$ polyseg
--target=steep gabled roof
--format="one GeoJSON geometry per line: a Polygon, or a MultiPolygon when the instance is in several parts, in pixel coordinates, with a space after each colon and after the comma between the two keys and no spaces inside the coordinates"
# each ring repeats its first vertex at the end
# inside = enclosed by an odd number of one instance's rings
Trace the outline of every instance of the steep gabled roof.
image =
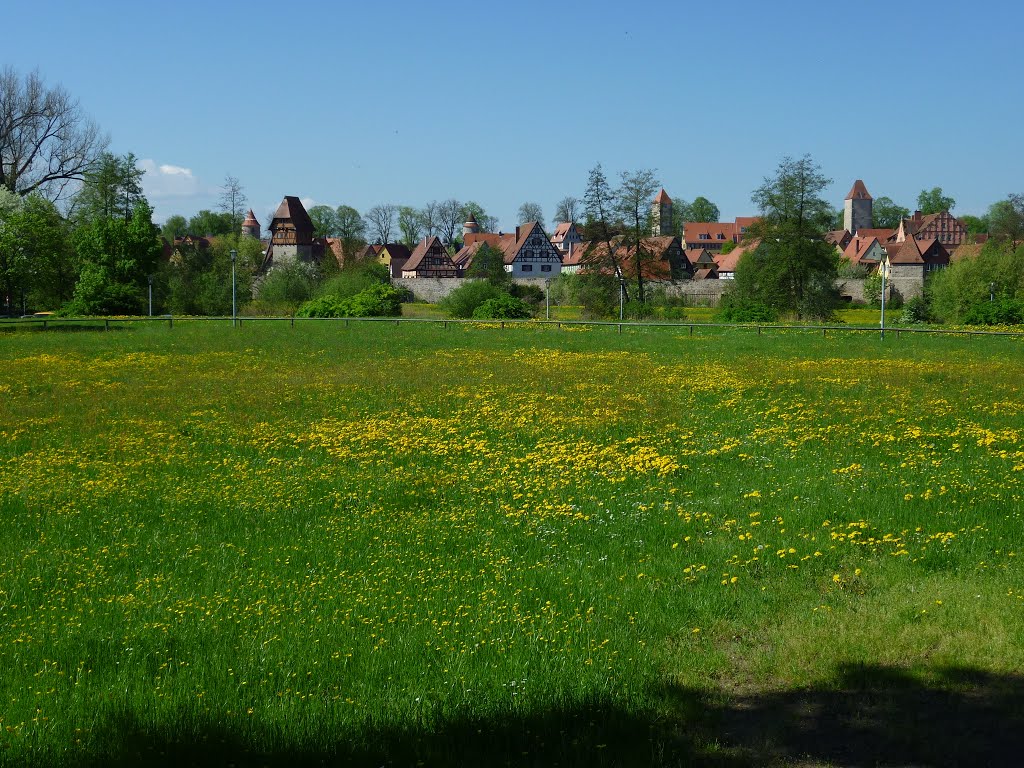
{"type": "Polygon", "coordinates": [[[703,269],[696,270],[693,276],[693,280],[715,279],[719,279],[717,271],[713,268],[701,268],[703,269]]]}
{"type": "Polygon", "coordinates": [[[714,263],[714,259],[711,253],[706,249],[702,247],[696,248],[689,248],[684,251],[684,254],[691,265],[696,266],[699,264],[704,264],[706,265],[714,263]]]}
{"type": "Polygon", "coordinates": [[[378,257],[386,250],[391,260],[395,261],[400,260],[406,260],[410,257],[411,253],[410,249],[405,245],[401,243],[388,243],[380,246],[376,253],[378,257]]]}
{"type": "Polygon", "coordinates": [[[845,199],[847,200],[856,199],[862,199],[871,200],[873,199],[867,190],[862,180],[859,179],[854,182],[853,186],[845,199]]]}
{"type": "Polygon", "coordinates": [[[655,204],[672,204],[672,200],[667,193],[663,187],[655,198],[654,201],[655,204]]]}
{"type": "Polygon", "coordinates": [[[443,246],[441,240],[436,236],[422,239],[417,245],[403,267],[403,270],[410,271],[418,269],[424,257],[436,246],[445,257],[451,262],[451,260],[443,246]]]}
{"type": "Polygon", "coordinates": [[[920,251],[917,240],[912,237],[908,237],[904,242],[893,245],[899,248],[888,248],[889,262],[893,264],[923,264],[924,260],[920,251]]]}
{"type": "MultiPolygon", "coordinates": [[[[868,238],[858,237],[854,237],[849,243],[844,251],[843,255],[852,264],[860,264],[870,252],[872,246],[878,243],[877,238],[873,237],[868,238]]],[[[875,262],[875,259],[867,259],[871,262],[875,262]]]]}

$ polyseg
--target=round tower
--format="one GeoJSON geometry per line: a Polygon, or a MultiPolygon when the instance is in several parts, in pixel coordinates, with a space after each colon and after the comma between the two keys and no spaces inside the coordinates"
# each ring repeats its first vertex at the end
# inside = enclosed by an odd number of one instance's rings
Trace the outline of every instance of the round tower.
{"type": "Polygon", "coordinates": [[[470,234],[476,234],[480,232],[480,228],[473,213],[471,213],[468,219],[463,226],[463,238],[470,234]]]}
{"type": "Polygon", "coordinates": [[[252,237],[258,240],[260,237],[261,228],[259,223],[255,217],[251,208],[242,224],[241,231],[242,236],[247,236],[252,237]]]}
{"type": "Polygon", "coordinates": [[[872,227],[872,198],[862,180],[857,179],[854,184],[844,202],[844,228],[852,234],[856,234],[860,229],[868,229],[872,227]]]}

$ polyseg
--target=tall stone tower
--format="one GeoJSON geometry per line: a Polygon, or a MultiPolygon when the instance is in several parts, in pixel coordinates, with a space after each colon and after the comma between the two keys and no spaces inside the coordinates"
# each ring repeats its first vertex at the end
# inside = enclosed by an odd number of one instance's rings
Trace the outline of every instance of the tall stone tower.
{"type": "Polygon", "coordinates": [[[274,215],[270,228],[272,234],[271,253],[274,265],[279,265],[286,262],[303,261],[307,262],[312,260],[313,255],[312,251],[314,231],[314,227],[304,207],[297,196],[285,196],[274,215]]]}
{"type": "Polygon", "coordinates": [[[857,179],[854,184],[844,202],[844,228],[852,234],[856,234],[861,229],[868,229],[872,227],[872,197],[868,192],[862,180],[857,179]]]}
{"type": "Polygon", "coordinates": [[[655,198],[652,205],[652,234],[655,236],[661,236],[670,235],[672,231],[672,200],[663,188],[655,198]]]}
{"type": "Polygon", "coordinates": [[[463,237],[465,238],[467,235],[480,233],[480,228],[474,214],[471,212],[468,219],[463,226],[463,237]]]}
{"type": "Polygon", "coordinates": [[[251,208],[242,224],[241,231],[242,237],[247,236],[260,240],[260,225],[251,208]]]}

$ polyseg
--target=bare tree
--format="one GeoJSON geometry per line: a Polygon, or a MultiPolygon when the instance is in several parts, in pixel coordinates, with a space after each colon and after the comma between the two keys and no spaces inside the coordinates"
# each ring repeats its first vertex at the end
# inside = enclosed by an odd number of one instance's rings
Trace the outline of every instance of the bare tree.
{"type": "Polygon", "coordinates": [[[578,221],[581,213],[580,202],[578,199],[572,196],[566,196],[557,203],[554,219],[555,224],[562,222],[574,223],[578,221]]]}
{"type": "Polygon", "coordinates": [[[643,169],[633,172],[624,172],[620,173],[621,183],[618,193],[618,209],[625,226],[623,233],[625,245],[634,269],[637,289],[636,298],[642,303],[646,301],[644,276],[645,267],[653,257],[651,249],[645,241],[651,231],[651,201],[660,185],[653,170],[643,169]]]}
{"type": "Polygon", "coordinates": [[[0,185],[23,197],[37,191],[53,200],[60,198],[69,183],[82,180],[97,157],[105,150],[109,140],[83,112],[77,102],[61,87],[48,88],[37,71],[29,74],[22,80],[11,66],[0,71],[0,185]]]}
{"type": "Polygon", "coordinates": [[[622,289],[626,302],[630,298],[625,283],[618,247],[613,241],[621,227],[620,221],[616,217],[617,207],[617,196],[610,186],[599,162],[594,168],[589,171],[588,183],[584,198],[588,237],[603,247],[591,249],[589,258],[592,262],[591,266],[595,267],[599,270],[611,267],[622,289]]]}
{"type": "Polygon", "coordinates": [[[392,204],[383,204],[375,206],[368,210],[364,217],[371,237],[380,243],[389,243],[391,234],[395,226],[398,207],[392,204]]]}
{"type": "Polygon", "coordinates": [[[221,210],[231,215],[233,221],[240,227],[244,217],[243,210],[247,202],[243,187],[237,178],[229,174],[225,178],[224,183],[221,188],[221,192],[219,206],[221,210]]]}
{"type": "Polygon", "coordinates": [[[425,236],[429,238],[437,234],[439,226],[441,204],[436,201],[429,201],[419,212],[421,226],[425,236]]]}
{"type": "Polygon", "coordinates": [[[464,206],[458,200],[451,198],[439,204],[438,213],[438,235],[446,246],[451,245],[459,228],[464,222],[464,206]]]}
{"type": "Polygon", "coordinates": [[[531,222],[539,222],[543,224],[544,219],[541,206],[534,202],[525,202],[518,208],[518,220],[519,224],[531,222]]]}

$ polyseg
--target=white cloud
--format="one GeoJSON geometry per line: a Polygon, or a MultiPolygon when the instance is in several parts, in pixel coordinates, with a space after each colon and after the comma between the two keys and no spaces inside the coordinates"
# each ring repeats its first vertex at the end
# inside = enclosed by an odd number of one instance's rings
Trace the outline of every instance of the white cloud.
{"type": "Polygon", "coordinates": [[[142,182],[143,190],[147,197],[156,199],[167,198],[186,198],[199,196],[208,193],[202,187],[199,180],[189,168],[168,164],[157,165],[156,161],[147,158],[139,161],[138,167],[144,172],[142,182]]]}
{"type": "Polygon", "coordinates": [[[315,199],[308,197],[304,197],[299,199],[307,210],[316,205],[315,199]]]}

